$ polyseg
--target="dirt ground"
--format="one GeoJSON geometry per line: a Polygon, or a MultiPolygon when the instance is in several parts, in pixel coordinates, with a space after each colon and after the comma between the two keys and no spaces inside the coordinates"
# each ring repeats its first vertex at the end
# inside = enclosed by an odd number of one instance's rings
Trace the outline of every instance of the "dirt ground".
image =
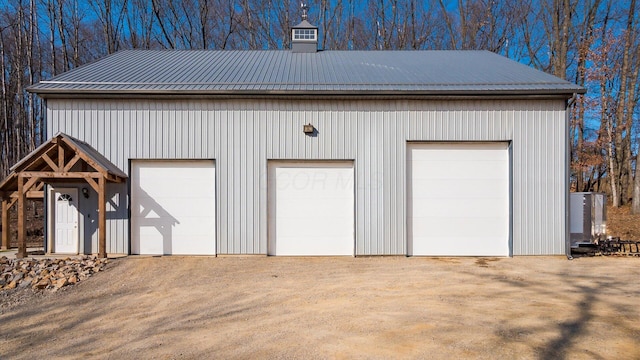
{"type": "Polygon", "coordinates": [[[488,359],[640,359],[640,258],[600,257],[580,258],[570,261],[563,257],[465,258],[374,257],[369,258],[181,257],[129,257],[113,260],[106,270],[75,286],[41,296],[29,296],[16,303],[11,301],[13,294],[0,300],[0,359],[58,358],[155,359],[250,358],[425,358],[440,359],[463,358],[488,359]]]}
{"type": "Polygon", "coordinates": [[[631,240],[640,241],[640,214],[631,214],[631,208],[629,203],[627,205],[617,208],[610,206],[607,207],[607,231],[608,235],[619,237],[624,240],[631,240]]]}

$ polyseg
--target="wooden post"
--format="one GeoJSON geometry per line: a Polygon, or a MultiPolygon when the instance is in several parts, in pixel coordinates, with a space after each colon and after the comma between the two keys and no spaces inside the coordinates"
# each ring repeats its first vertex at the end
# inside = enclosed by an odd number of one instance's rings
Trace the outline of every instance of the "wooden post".
{"type": "Polygon", "coordinates": [[[107,258],[106,247],[106,186],[106,180],[104,176],[99,178],[98,205],[99,218],[98,219],[99,246],[98,258],[107,258]]]}
{"type": "Polygon", "coordinates": [[[2,242],[1,249],[4,250],[8,249],[10,246],[10,232],[11,226],[10,228],[9,213],[9,199],[2,198],[2,242]]]}
{"type": "Polygon", "coordinates": [[[25,203],[24,180],[23,176],[18,176],[18,216],[18,251],[16,254],[16,258],[23,258],[27,256],[26,238],[25,225],[25,210],[26,208],[25,203]]]}

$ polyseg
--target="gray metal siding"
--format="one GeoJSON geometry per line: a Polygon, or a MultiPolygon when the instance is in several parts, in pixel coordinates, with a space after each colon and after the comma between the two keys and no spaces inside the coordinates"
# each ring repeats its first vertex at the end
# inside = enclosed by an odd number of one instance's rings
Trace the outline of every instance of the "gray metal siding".
{"type": "MultiPolygon", "coordinates": [[[[220,135],[219,140],[214,148],[217,167],[217,190],[219,225],[217,234],[218,254],[267,254],[266,197],[266,159],[264,155],[266,151],[266,124],[259,112],[249,109],[241,102],[226,102],[224,103],[207,103],[207,112],[202,115],[209,123],[213,124],[220,135]]],[[[208,142],[203,137],[202,142],[208,142]]]]}
{"type": "MultiPolygon", "coordinates": [[[[356,173],[356,255],[406,254],[406,150],[408,141],[512,141],[513,216],[513,255],[564,254],[565,221],[564,178],[566,161],[564,156],[565,136],[564,100],[477,100],[473,101],[397,100],[392,101],[344,100],[175,100],[171,101],[137,100],[68,100],[48,99],[48,134],[63,132],[89,143],[127,173],[130,159],[215,159],[217,168],[217,252],[221,254],[267,254],[267,159],[308,159],[355,160],[356,173]],[[307,136],[302,131],[302,124],[312,123],[318,130],[317,136],[307,136]]],[[[109,220],[109,252],[128,252],[128,225],[125,206],[118,206],[109,220]]],[[[126,185],[112,185],[121,188],[109,198],[120,204],[128,204],[126,185]]]]}
{"type": "Polygon", "coordinates": [[[525,166],[513,166],[514,184],[513,198],[514,204],[514,239],[519,240],[514,242],[514,254],[530,255],[539,254],[563,254],[566,222],[565,215],[565,170],[566,162],[564,154],[565,139],[564,112],[537,103],[532,110],[521,115],[514,125],[514,164],[521,164],[525,166]]]}

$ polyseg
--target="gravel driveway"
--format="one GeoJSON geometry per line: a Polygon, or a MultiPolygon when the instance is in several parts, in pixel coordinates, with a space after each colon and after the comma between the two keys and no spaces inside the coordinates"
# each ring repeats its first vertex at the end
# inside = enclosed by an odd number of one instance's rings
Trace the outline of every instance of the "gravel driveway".
{"type": "Polygon", "coordinates": [[[465,358],[552,359],[640,359],[640,258],[579,258],[569,262],[564,257],[470,258],[408,258],[402,257],[342,258],[208,257],[129,257],[112,261],[108,268],[75,286],[41,296],[30,296],[17,306],[5,303],[0,316],[0,359],[58,358],[163,359],[242,358],[422,358],[445,359],[465,358]]]}

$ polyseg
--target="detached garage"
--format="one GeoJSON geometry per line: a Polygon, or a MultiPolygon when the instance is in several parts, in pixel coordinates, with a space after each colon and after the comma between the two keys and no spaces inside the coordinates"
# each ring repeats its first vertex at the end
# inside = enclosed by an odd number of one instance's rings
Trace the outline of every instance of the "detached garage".
{"type": "MultiPolygon", "coordinates": [[[[572,98],[585,89],[487,51],[317,51],[318,29],[305,21],[292,28],[292,50],[228,51],[122,51],[32,86],[29,90],[46,99],[47,134],[61,134],[89,145],[126,175],[105,184],[106,253],[211,255],[222,254],[249,254],[294,256],[325,255],[503,256],[564,254],[567,250],[568,183],[567,114],[572,98]]],[[[91,187],[86,197],[78,196],[79,223],[85,237],[95,237],[98,230],[92,223],[99,198],[91,187]]],[[[81,252],[95,253],[97,241],[87,241],[81,252]]],[[[47,232],[48,243],[55,244],[56,231],[47,232]]],[[[56,218],[51,206],[47,218],[56,218]]]]}

